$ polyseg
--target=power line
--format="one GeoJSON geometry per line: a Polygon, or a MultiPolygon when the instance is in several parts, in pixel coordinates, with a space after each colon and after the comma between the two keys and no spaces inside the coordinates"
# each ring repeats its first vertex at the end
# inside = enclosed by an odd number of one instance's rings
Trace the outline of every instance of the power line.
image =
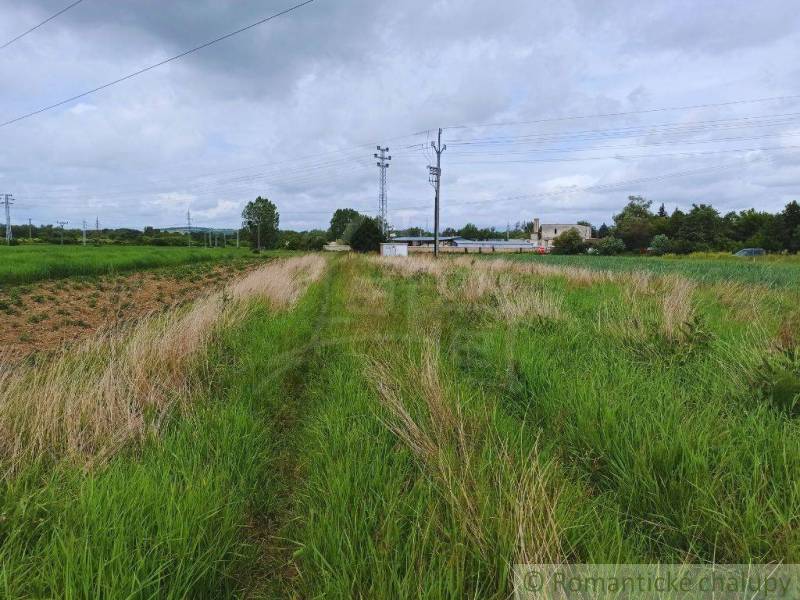
{"type": "Polygon", "coordinates": [[[90,90],[1,123],[0,128],[4,127],[40,114],[123,82],[194,53],[244,32],[294,11],[311,3],[316,0],[307,0],[298,4],[232,32],[226,34],[185,51],[181,53],[94,88],[90,90]]]}
{"type": "MultiPolygon", "coordinates": [[[[56,200],[68,201],[72,200],[79,201],[94,197],[106,200],[170,191],[195,194],[214,193],[221,194],[252,190],[254,185],[287,187],[307,184],[318,185],[350,175],[355,171],[370,169],[368,162],[364,161],[347,169],[340,168],[351,163],[356,156],[343,156],[343,158],[306,165],[291,169],[271,169],[266,172],[231,178],[205,180],[202,176],[185,183],[176,183],[172,180],[165,180],[164,184],[156,183],[150,186],[123,187],[111,190],[83,192],[77,189],[69,189],[40,192],[32,189],[26,189],[27,196],[37,201],[50,203],[56,200]]],[[[404,154],[401,148],[400,155],[404,154]]]]}
{"type": "Polygon", "coordinates": [[[674,134],[685,134],[702,132],[708,129],[715,130],[754,127],[764,127],[788,125],[800,117],[800,112],[795,112],[775,115],[754,115],[732,118],[697,121],[686,123],[677,123],[673,122],[601,129],[529,134],[517,136],[512,136],[481,138],[469,138],[453,140],[450,145],[477,145],[523,143],[530,141],[549,141],[568,137],[578,139],[595,139],[600,133],[600,137],[631,137],[637,135],[674,134]]]}
{"type": "MultiPolygon", "coordinates": [[[[338,158],[322,159],[315,161],[304,161],[302,157],[222,171],[204,173],[188,178],[165,177],[148,181],[146,185],[120,186],[95,193],[82,193],[77,189],[58,190],[43,192],[28,190],[28,195],[40,199],[77,199],[75,195],[96,195],[108,199],[114,197],[137,195],[143,193],[157,193],[161,190],[174,191],[177,187],[182,191],[201,192],[237,189],[263,180],[267,185],[283,185],[304,183],[328,172],[334,175],[342,175],[350,172],[354,169],[365,169],[370,167],[366,161],[347,170],[340,168],[361,157],[361,149],[372,144],[365,144],[340,150],[323,152],[319,155],[339,154],[338,158]],[[228,178],[215,179],[213,175],[226,175],[260,167],[269,167],[264,171],[228,178]],[[303,163],[288,169],[282,165],[298,163],[303,163]]],[[[408,149],[417,147],[418,145],[402,146],[396,154],[401,156],[408,153],[408,149]]],[[[392,137],[393,141],[403,139],[420,134],[392,137]]],[[[306,157],[314,159],[314,154],[306,157]]],[[[322,181],[330,179],[326,176],[322,181]]]]}
{"type": "Polygon", "coordinates": [[[748,104],[794,100],[800,99],[800,94],[752,99],[745,99],[715,103],[709,103],[672,107],[666,107],[629,111],[583,115],[573,115],[524,121],[494,122],[470,125],[454,125],[444,129],[465,129],[485,127],[498,127],[522,125],[536,124],[569,120],[575,120],[597,118],[605,118],[641,114],[711,108],[748,104]]]}
{"type": "Polygon", "coordinates": [[[636,144],[614,145],[596,145],[579,148],[540,148],[536,147],[504,150],[496,150],[492,148],[485,150],[462,150],[458,148],[454,150],[459,156],[467,156],[471,155],[490,156],[523,155],[531,153],[564,153],[583,152],[599,150],[608,150],[642,148],[678,145],[689,145],[706,144],[739,141],[752,141],[779,136],[784,137],[795,137],[800,136],[800,132],[794,133],[777,132],[755,136],[740,136],[695,140],[674,140],[636,144]]]}
{"type": "MultiPolygon", "coordinates": [[[[614,155],[567,158],[536,158],[505,160],[467,160],[451,163],[460,165],[477,164],[505,164],[545,162],[577,162],[601,160],[616,160],[643,159],[678,156],[693,157],[719,154],[743,152],[792,150],[799,149],[799,145],[783,145],[785,146],[767,147],[741,148],[686,152],[675,152],[651,154],[627,155],[614,154],[614,155]]],[[[487,156],[504,156],[499,154],[487,156]]]]}
{"type": "Polygon", "coordinates": [[[67,6],[33,27],[2,45],[0,46],[0,50],[4,49],[41,27],[84,1],[82,0],[76,0],[76,1],[67,6]]]}
{"type": "MultiPolygon", "coordinates": [[[[554,197],[578,192],[601,193],[612,191],[634,185],[638,185],[694,175],[740,167],[750,161],[738,161],[731,163],[727,163],[659,175],[619,181],[582,187],[573,186],[552,191],[518,195],[499,198],[457,202],[458,206],[480,204],[495,207],[497,203],[519,200],[526,200],[539,198],[554,197]]],[[[423,210],[429,208],[429,205],[399,206],[396,210],[423,210]]]]}

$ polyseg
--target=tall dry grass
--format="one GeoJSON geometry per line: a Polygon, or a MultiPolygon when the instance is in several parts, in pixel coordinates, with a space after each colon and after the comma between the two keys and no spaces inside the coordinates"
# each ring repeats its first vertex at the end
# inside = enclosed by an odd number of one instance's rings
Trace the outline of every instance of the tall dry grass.
{"type": "MultiPolygon", "coordinates": [[[[407,258],[377,258],[379,265],[405,276],[425,274],[434,277],[440,294],[447,300],[474,303],[490,300],[485,307],[497,318],[512,323],[531,318],[558,319],[563,317],[564,297],[529,284],[529,277],[538,282],[545,278],[558,277],[566,280],[569,284],[583,287],[602,284],[617,284],[623,292],[622,303],[598,306],[597,328],[634,343],[644,343],[656,332],[675,342],[685,341],[691,332],[696,310],[693,298],[698,284],[677,274],[659,276],[640,271],[617,272],[498,259],[485,260],[464,256],[436,260],[426,255],[407,258]]],[[[758,305],[756,293],[741,284],[717,284],[721,301],[740,305],[745,313],[758,305]]]]}
{"type": "Polygon", "coordinates": [[[425,274],[435,277],[438,292],[442,297],[450,301],[474,304],[490,300],[490,304],[486,307],[498,317],[510,323],[514,323],[527,318],[558,319],[562,316],[561,309],[564,299],[522,280],[519,276],[531,274],[527,265],[505,260],[481,260],[465,257],[458,257],[454,259],[435,260],[425,256],[414,256],[407,258],[382,257],[376,260],[380,266],[405,276],[425,274]]]}
{"type": "Polygon", "coordinates": [[[439,278],[458,268],[480,273],[512,273],[540,277],[562,277],[573,285],[586,286],[604,283],[630,283],[637,286],[647,285],[651,279],[650,275],[639,272],[616,272],[569,266],[562,266],[502,259],[485,260],[467,256],[449,257],[437,259],[422,254],[408,257],[376,257],[371,260],[384,268],[405,276],[412,276],[424,274],[439,278]]]}
{"type": "Polygon", "coordinates": [[[169,412],[177,406],[186,406],[205,383],[208,370],[206,351],[216,331],[244,319],[249,298],[264,298],[276,309],[291,307],[307,286],[322,275],[326,262],[321,256],[310,255],[275,262],[252,272],[223,291],[202,299],[187,309],[149,317],[126,327],[100,333],[78,347],[58,351],[45,362],[19,366],[12,371],[0,371],[0,461],[10,472],[30,460],[43,457],[76,459],[89,465],[103,461],[123,446],[157,432],[169,412]]]}
{"type": "Polygon", "coordinates": [[[669,339],[678,340],[682,339],[686,336],[688,327],[695,313],[692,297],[697,284],[683,277],[671,275],[664,279],[667,289],[663,297],[662,304],[662,310],[663,314],[662,325],[663,332],[669,339]]]}
{"type": "Polygon", "coordinates": [[[571,266],[560,266],[529,262],[523,262],[504,259],[484,260],[461,256],[452,260],[452,263],[461,267],[481,269],[496,273],[503,272],[511,272],[523,275],[530,275],[540,277],[562,277],[574,285],[585,286],[616,281],[622,274],[571,266]]]}
{"type": "Polygon", "coordinates": [[[533,318],[555,320],[562,318],[563,298],[557,296],[542,289],[528,285],[519,280],[507,277],[498,277],[497,284],[492,291],[497,315],[507,322],[512,324],[524,319],[533,318]]]}
{"type": "Polygon", "coordinates": [[[432,275],[437,277],[442,275],[445,271],[447,264],[442,261],[437,260],[430,257],[418,255],[413,255],[408,257],[371,257],[371,261],[388,270],[394,271],[404,276],[412,276],[425,274],[432,275]]]}
{"type": "Polygon", "coordinates": [[[428,339],[419,359],[398,355],[370,360],[366,371],[374,384],[386,413],[385,424],[410,450],[437,486],[466,538],[487,565],[496,561],[498,556],[512,556],[516,562],[549,563],[563,559],[562,532],[555,516],[560,490],[553,476],[553,464],[541,461],[536,448],[525,450],[499,431],[493,422],[491,408],[482,402],[478,407],[465,401],[455,387],[443,381],[435,351],[435,340],[428,339]]]}
{"type": "Polygon", "coordinates": [[[311,283],[320,279],[327,265],[326,260],[320,255],[311,254],[275,262],[262,269],[255,270],[240,280],[233,283],[230,287],[230,292],[234,299],[245,299],[255,296],[262,297],[269,301],[273,308],[280,309],[285,309],[295,304],[311,283]]]}

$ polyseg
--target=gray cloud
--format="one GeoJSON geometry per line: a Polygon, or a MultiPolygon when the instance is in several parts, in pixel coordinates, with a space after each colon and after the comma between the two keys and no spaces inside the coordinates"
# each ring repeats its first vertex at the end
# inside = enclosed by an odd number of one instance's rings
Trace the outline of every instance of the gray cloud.
{"type": "MultiPolygon", "coordinates": [[[[790,0],[768,0],[757,7],[745,2],[692,3],[680,0],[641,3],[576,0],[548,5],[517,0],[498,4],[475,0],[411,0],[401,3],[318,0],[312,5],[182,60],[70,105],[0,130],[0,189],[16,194],[15,221],[99,218],[108,225],[181,224],[188,206],[203,224],[233,225],[245,201],[264,193],[278,203],[284,227],[324,226],[334,208],[349,205],[369,211],[376,205],[377,175],[372,155],[375,143],[390,144],[394,158],[390,173],[390,211],[395,226],[423,225],[432,210],[425,146],[438,126],[469,126],[445,130],[451,143],[444,160],[444,224],[460,225],[469,220],[495,226],[540,215],[560,220],[607,221],[628,194],[642,193],[671,208],[709,201],[723,211],[753,206],[774,211],[798,194],[796,159],[800,149],[741,153],[724,150],[800,145],[800,121],[793,117],[767,121],[707,121],[800,112],[800,102],[791,101],[499,127],[471,127],[476,124],[615,112],[796,94],[800,41],[797,6],[790,0]],[[601,192],[583,188],[639,180],[601,192]],[[453,142],[478,138],[490,141],[462,146],[453,142]],[[663,175],[690,171],[695,174],[658,179],[663,175]]],[[[287,7],[290,3],[252,0],[123,0],[116,2],[87,1],[0,53],[0,76],[6,84],[0,100],[0,120],[32,110],[117,77],[287,7]]],[[[63,6],[63,0],[6,0],[0,8],[0,37],[7,40],[63,6]]]]}

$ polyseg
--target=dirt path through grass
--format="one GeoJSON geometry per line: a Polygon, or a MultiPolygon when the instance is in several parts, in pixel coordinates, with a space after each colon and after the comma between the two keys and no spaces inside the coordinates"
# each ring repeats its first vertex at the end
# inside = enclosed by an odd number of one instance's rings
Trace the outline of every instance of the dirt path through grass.
{"type": "Polygon", "coordinates": [[[295,492],[302,482],[301,458],[306,449],[303,445],[303,430],[307,423],[309,408],[308,387],[315,374],[323,367],[320,349],[323,345],[330,321],[332,274],[328,273],[318,286],[307,306],[308,334],[298,339],[298,346],[284,357],[283,372],[278,381],[274,381],[282,402],[274,404],[274,410],[268,415],[269,427],[273,434],[272,444],[273,452],[270,463],[274,488],[270,495],[271,501],[254,514],[250,526],[250,536],[257,549],[257,560],[244,577],[247,582],[242,597],[247,598],[286,598],[298,573],[293,562],[293,552],[297,549],[291,539],[291,527],[297,517],[295,492]]]}
{"type": "Polygon", "coordinates": [[[505,598],[510,592],[510,557],[555,558],[558,552],[550,512],[555,506],[548,465],[537,458],[534,435],[524,439],[506,425],[513,422],[487,410],[487,399],[466,389],[440,359],[435,287],[429,284],[386,277],[364,259],[344,257],[333,266],[327,331],[321,336],[317,364],[321,366],[304,385],[306,411],[292,441],[301,467],[286,505],[286,535],[294,549],[287,574],[272,587],[272,597],[309,598],[505,598]],[[520,531],[528,538],[518,545],[520,531]]]}

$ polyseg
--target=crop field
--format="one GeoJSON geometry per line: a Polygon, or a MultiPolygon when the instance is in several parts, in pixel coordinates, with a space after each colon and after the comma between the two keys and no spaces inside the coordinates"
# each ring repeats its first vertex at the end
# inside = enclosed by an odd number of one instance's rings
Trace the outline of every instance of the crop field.
{"type": "Polygon", "coordinates": [[[44,351],[85,338],[100,329],[112,327],[157,311],[162,311],[195,299],[269,259],[269,255],[254,256],[243,255],[223,257],[218,260],[121,274],[64,278],[21,285],[6,285],[0,289],[0,314],[5,322],[0,334],[0,345],[8,355],[21,356],[35,350],[44,351]]]}
{"type": "Polygon", "coordinates": [[[146,269],[197,263],[215,262],[245,256],[250,252],[246,249],[226,248],[127,246],[104,246],[98,247],[38,245],[26,246],[0,246],[0,285],[27,283],[43,280],[77,276],[107,275],[146,269]]]}
{"type": "Polygon", "coordinates": [[[654,257],[616,256],[608,257],[585,255],[568,256],[564,255],[511,255],[507,256],[512,260],[532,261],[543,264],[581,267],[591,269],[627,272],[634,271],[644,271],[660,275],[677,274],[705,282],[723,282],[732,280],[755,284],[783,287],[800,288],[800,256],[769,256],[745,258],[724,254],[654,257]]]}
{"type": "Polygon", "coordinates": [[[38,360],[0,370],[0,598],[511,598],[514,563],[695,563],[800,562],[800,289],[780,278],[704,277],[702,268],[678,259],[675,272],[620,268],[535,257],[390,258],[308,255],[280,258],[246,270],[190,303],[140,317],[38,360]]]}

